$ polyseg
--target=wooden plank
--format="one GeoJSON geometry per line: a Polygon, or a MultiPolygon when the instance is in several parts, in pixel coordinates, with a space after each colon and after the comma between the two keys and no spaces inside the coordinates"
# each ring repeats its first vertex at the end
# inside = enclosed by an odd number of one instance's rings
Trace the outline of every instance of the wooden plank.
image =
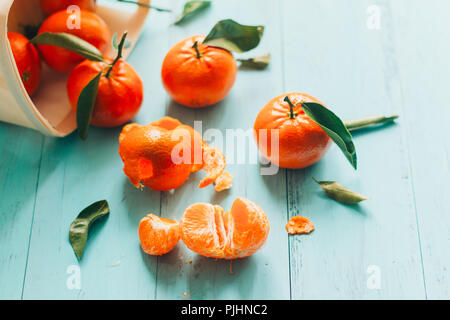
{"type": "MultiPolygon", "coordinates": [[[[149,211],[159,214],[160,202],[160,193],[147,190],[142,192],[134,188],[122,172],[122,163],[118,154],[118,138],[121,128],[111,129],[91,128],[87,141],[83,142],[74,134],[63,140],[48,138],[45,144],[31,245],[24,292],[24,298],[91,299],[153,299],[155,295],[156,263],[141,252],[137,233],[138,223],[149,211]],[[78,263],[68,240],[68,229],[71,222],[82,209],[93,202],[102,199],[107,199],[111,208],[111,214],[106,220],[99,222],[90,235],[83,260],[78,263]],[[71,277],[71,266],[79,266],[81,270],[81,289],[70,290],[66,283],[71,277]]],[[[162,94],[162,88],[159,77],[153,75],[159,73],[162,52],[167,45],[167,39],[163,31],[169,26],[167,16],[152,12],[138,45],[129,60],[142,77],[145,85],[144,105],[136,121],[143,124],[161,117],[165,111],[157,107],[164,105],[165,98],[162,94]]]]}
{"type": "Polygon", "coordinates": [[[450,204],[448,182],[450,178],[450,135],[447,122],[450,118],[450,110],[448,104],[450,100],[450,66],[447,58],[450,54],[450,29],[449,20],[444,18],[444,12],[450,11],[450,3],[444,0],[426,1],[403,1],[389,2],[393,10],[393,36],[396,44],[395,48],[402,86],[404,133],[410,155],[410,162],[415,195],[418,224],[420,229],[420,236],[427,295],[428,299],[450,299],[450,204]]]}
{"type": "Polygon", "coordinates": [[[366,27],[367,9],[373,2],[352,0],[344,3],[328,0],[314,1],[285,1],[283,13],[285,82],[287,91],[307,92],[320,99],[343,118],[352,118],[366,115],[400,113],[402,117],[398,124],[382,130],[367,130],[363,133],[354,135],[359,158],[359,168],[355,173],[335,145],[320,163],[308,169],[288,172],[288,194],[290,215],[303,215],[311,218],[317,230],[309,236],[291,237],[290,242],[292,297],[296,299],[377,298],[424,298],[425,294],[410,172],[404,134],[405,121],[401,96],[400,80],[395,55],[391,24],[387,21],[392,13],[388,5],[383,5],[383,26],[381,30],[371,30],[366,27]],[[344,206],[327,199],[311,179],[312,176],[324,180],[337,180],[372,198],[359,206],[344,206]],[[381,286],[377,288],[368,283],[379,271],[381,286]]]}
{"type": "Polygon", "coordinates": [[[0,130],[0,177],[0,281],[1,285],[0,294],[0,299],[20,299],[22,295],[23,282],[28,251],[30,233],[32,223],[40,161],[41,157],[43,139],[42,135],[29,129],[22,128],[4,123],[0,123],[0,130]]]}
{"type": "MultiPolygon", "coordinates": [[[[208,202],[222,205],[227,211],[236,197],[245,197],[258,203],[266,212],[270,218],[271,229],[268,241],[263,249],[250,258],[233,261],[232,266],[234,274],[229,274],[230,262],[204,258],[189,251],[183,244],[179,244],[177,250],[158,259],[158,276],[157,299],[255,299],[259,298],[276,299],[289,299],[289,260],[287,246],[287,238],[284,228],[286,217],[285,171],[280,171],[278,175],[269,177],[261,176],[258,165],[247,163],[229,165],[228,170],[235,175],[234,185],[231,190],[218,194],[210,187],[200,191],[197,187],[203,173],[192,176],[185,185],[171,193],[163,193],[162,216],[179,219],[184,211],[190,204],[198,202],[208,202]]],[[[219,129],[225,137],[227,129],[251,129],[257,113],[267,101],[282,90],[281,55],[279,34],[278,5],[270,1],[254,0],[250,1],[214,1],[213,5],[203,17],[172,29],[171,38],[173,44],[189,36],[196,34],[206,34],[218,20],[231,17],[242,24],[261,24],[267,27],[261,46],[249,55],[258,54],[270,51],[273,56],[273,63],[268,71],[239,71],[237,80],[231,93],[224,101],[213,107],[201,110],[188,109],[170,101],[168,108],[168,114],[179,119],[188,124],[193,125],[194,120],[202,121],[203,132],[212,128],[219,129]]],[[[246,150],[233,149],[234,152],[246,153],[246,150]]],[[[232,159],[231,152],[227,154],[229,163],[232,159]]],[[[223,146],[232,143],[227,138],[223,146]]]]}

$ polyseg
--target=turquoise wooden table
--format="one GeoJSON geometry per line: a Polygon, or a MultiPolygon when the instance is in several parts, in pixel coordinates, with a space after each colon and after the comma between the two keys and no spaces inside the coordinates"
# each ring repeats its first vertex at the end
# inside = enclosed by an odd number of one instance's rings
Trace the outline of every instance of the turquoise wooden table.
{"type": "MultiPolygon", "coordinates": [[[[172,192],[139,191],[132,186],[122,173],[122,163],[118,155],[118,129],[92,129],[85,143],[74,134],[64,139],[45,137],[34,131],[0,123],[0,298],[13,299],[117,299],[408,299],[450,299],[450,133],[446,124],[450,118],[450,22],[445,14],[450,8],[448,0],[313,0],[270,1],[266,0],[215,0],[211,8],[183,26],[170,25],[175,15],[152,12],[137,46],[128,61],[138,69],[145,83],[145,103],[136,121],[142,125],[168,114],[192,125],[194,120],[202,120],[203,129],[250,129],[260,107],[274,96],[291,91],[307,92],[319,98],[345,119],[374,114],[400,114],[398,123],[382,129],[361,131],[354,136],[359,158],[359,169],[354,171],[335,145],[319,164],[303,170],[280,170],[275,176],[261,176],[257,164],[230,165],[228,170],[236,176],[233,188],[228,192],[216,194],[212,188],[196,189],[202,174],[193,175],[184,186],[172,192]],[[184,108],[170,101],[161,84],[160,71],[162,60],[171,46],[190,35],[207,33],[216,21],[230,17],[244,24],[263,24],[266,30],[262,43],[250,56],[270,51],[273,64],[265,71],[240,70],[235,86],[226,100],[211,108],[200,110],[184,108]],[[230,263],[196,256],[180,243],[174,251],[159,258],[148,256],[140,250],[136,229],[140,219],[150,212],[166,217],[179,219],[186,206],[196,202],[211,202],[228,208],[237,196],[246,197],[258,203],[270,217],[271,231],[266,245],[252,257],[233,262],[233,274],[229,274],[230,263]],[[82,261],[78,262],[68,241],[68,229],[71,222],[84,207],[100,199],[107,199],[111,207],[110,217],[98,223],[92,232],[82,261]],[[371,198],[356,208],[342,205],[325,198],[312,178],[337,180],[371,198]],[[289,216],[308,216],[317,228],[311,235],[289,237],[284,228],[289,216]],[[378,9],[381,13],[379,26],[372,20],[378,9]]],[[[159,1],[158,5],[181,11],[182,1],[159,1]]]]}

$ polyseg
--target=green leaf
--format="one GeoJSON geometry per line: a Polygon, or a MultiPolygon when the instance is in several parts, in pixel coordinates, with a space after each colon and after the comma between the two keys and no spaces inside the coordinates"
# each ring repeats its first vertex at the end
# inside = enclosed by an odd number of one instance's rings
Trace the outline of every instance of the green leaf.
{"type": "Polygon", "coordinates": [[[98,91],[98,89],[103,70],[98,73],[96,77],[95,77],[85,86],[81,92],[77,102],[77,124],[79,136],[84,140],[87,138],[89,126],[91,121],[94,108],[98,91]]]}
{"type": "Polygon", "coordinates": [[[81,260],[84,252],[85,247],[88,237],[89,230],[93,223],[100,218],[105,216],[109,214],[110,212],[109,206],[107,200],[103,200],[94,203],[83,210],[73,222],[71,223],[69,233],[69,239],[72,247],[78,259],[81,260]]]}
{"type": "Polygon", "coordinates": [[[211,6],[211,1],[188,1],[184,6],[184,8],[182,14],[175,20],[174,24],[178,24],[196,15],[200,12],[207,8],[211,6]]]}
{"type": "MultiPolygon", "coordinates": [[[[119,48],[119,43],[121,43],[117,41],[117,33],[114,33],[113,37],[112,38],[112,45],[114,49],[118,50],[119,48]]],[[[132,43],[129,39],[125,39],[124,41],[123,48],[126,49],[130,48],[132,44],[132,43]]]]}
{"type": "Polygon", "coordinates": [[[263,54],[265,55],[247,59],[236,59],[241,63],[241,67],[249,69],[263,69],[267,68],[270,63],[271,58],[270,53],[263,54]]]}
{"type": "Polygon", "coordinates": [[[222,48],[231,51],[240,53],[248,51],[258,46],[263,35],[264,31],[264,26],[250,26],[242,25],[230,19],[226,19],[218,22],[213,28],[205,39],[203,43],[208,45],[222,48]]]}
{"type": "Polygon", "coordinates": [[[100,51],[94,46],[82,39],[74,35],[66,33],[56,33],[46,32],[38,35],[30,40],[31,43],[41,45],[51,45],[67,49],[76,53],[80,55],[89,60],[96,61],[104,61],[103,57],[100,51]]]}
{"type": "Polygon", "coordinates": [[[356,150],[350,133],[340,118],[330,110],[318,103],[309,102],[301,103],[303,109],[307,116],[319,125],[338,146],[355,169],[357,168],[357,159],[356,150]]]}
{"type": "Polygon", "coordinates": [[[340,183],[333,181],[320,181],[314,178],[312,179],[319,184],[328,197],[341,203],[348,204],[356,204],[360,202],[369,199],[364,196],[350,190],[340,183]]]}

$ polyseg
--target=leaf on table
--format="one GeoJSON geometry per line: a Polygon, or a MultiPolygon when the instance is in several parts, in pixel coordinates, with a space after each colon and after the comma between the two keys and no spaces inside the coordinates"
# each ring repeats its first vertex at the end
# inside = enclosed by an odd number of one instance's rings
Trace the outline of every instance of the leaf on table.
{"type": "Polygon", "coordinates": [[[109,214],[110,212],[109,206],[107,200],[103,200],[94,203],[83,210],[73,222],[71,223],[69,233],[69,239],[73,249],[78,259],[81,260],[84,252],[85,246],[87,241],[90,228],[96,220],[109,214]]]}
{"type": "Polygon", "coordinates": [[[80,55],[89,60],[94,61],[104,61],[103,57],[100,51],[94,46],[82,39],[74,35],[67,33],[56,33],[46,32],[38,35],[29,41],[34,44],[43,45],[51,45],[67,49],[80,55]]]}
{"type": "MultiPolygon", "coordinates": [[[[118,50],[119,48],[119,43],[121,43],[117,41],[117,37],[118,37],[117,33],[114,33],[113,37],[112,35],[112,45],[114,49],[118,50]]],[[[124,41],[123,48],[126,49],[130,48],[132,45],[132,41],[128,40],[130,39],[126,39],[122,41],[124,41]]]]}
{"type": "Polygon", "coordinates": [[[191,18],[207,8],[211,6],[211,1],[188,1],[184,6],[183,12],[177,18],[174,23],[175,24],[179,24],[184,21],[191,18]]]}
{"type": "Polygon", "coordinates": [[[218,22],[209,33],[203,42],[205,44],[225,49],[229,51],[241,53],[248,51],[258,46],[263,35],[264,31],[264,26],[252,26],[242,25],[230,19],[226,19],[218,22]]]}
{"type": "Polygon", "coordinates": [[[97,74],[83,89],[81,92],[77,102],[77,122],[78,132],[81,139],[85,140],[87,137],[90,124],[96,100],[99,85],[103,70],[97,74]]]}
{"type": "Polygon", "coordinates": [[[329,198],[333,199],[341,203],[348,204],[356,204],[369,198],[352,191],[340,183],[333,181],[320,181],[314,178],[313,179],[316,183],[320,185],[320,186],[329,198]]]}
{"type": "Polygon", "coordinates": [[[307,116],[317,123],[338,146],[355,169],[357,168],[357,160],[356,149],[352,140],[352,136],[340,118],[330,110],[318,103],[310,102],[302,102],[301,104],[303,109],[307,116]]]}
{"type": "Polygon", "coordinates": [[[270,53],[266,53],[266,54],[257,57],[246,59],[236,59],[241,63],[241,67],[251,69],[257,69],[259,70],[267,68],[270,63],[271,58],[270,53]]]}

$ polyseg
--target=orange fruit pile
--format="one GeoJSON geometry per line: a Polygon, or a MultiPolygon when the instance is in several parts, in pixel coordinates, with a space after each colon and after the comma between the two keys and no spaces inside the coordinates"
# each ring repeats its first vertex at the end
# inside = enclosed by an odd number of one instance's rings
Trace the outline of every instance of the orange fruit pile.
{"type": "Polygon", "coordinates": [[[307,94],[294,92],[278,96],[274,98],[265,105],[258,114],[254,124],[254,131],[256,136],[258,148],[263,156],[279,167],[291,169],[300,169],[311,165],[319,161],[326,153],[332,141],[326,133],[321,129],[319,125],[309,118],[302,109],[300,102],[314,102],[322,104],[319,100],[307,94]],[[276,141],[276,132],[278,135],[278,150],[272,150],[273,145],[271,140],[276,141]],[[290,102],[284,101],[287,96],[293,106],[291,114],[290,102]]]}
{"type": "Polygon", "coordinates": [[[213,183],[223,172],[226,166],[225,156],[219,149],[208,146],[199,133],[192,128],[171,117],[165,117],[145,126],[137,124],[129,124],[124,127],[119,138],[119,154],[124,164],[124,173],[136,187],[145,186],[153,190],[165,191],[177,188],[186,182],[191,173],[196,172],[202,169],[208,173],[198,186],[202,188],[213,183]]]}
{"type": "Polygon", "coordinates": [[[217,103],[226,97],[233,86],[236,78],[237,70],[237,65],[231,53],[224,49],[208,46],[202,43],[205,37],[197,35],[188,38],[178,43],[167,53],[162,66],[162,81],[165,88],[174,101],[182,105],[194,108],[200,108],[209,106],[217,103]]]}
{"type": "Polygon", "coordinates": [[[145,252],[152,255],[159,255],[169,252],[176,244],[180,236],[187,247],[198,254],[208,257],[229,260],[247,257],[253,254],[263,246],[268,236],[270,228],[268,218],[262,209],[252,201],[242,198],[237,198],[232,205],[231,210],[226,212],[219,206],[206,203],[193,204],[186,209],[178,225],[174,220],[165,219],[150,215],[141,220],[139,227],[139,235],[142,247],[145,252]]]}

